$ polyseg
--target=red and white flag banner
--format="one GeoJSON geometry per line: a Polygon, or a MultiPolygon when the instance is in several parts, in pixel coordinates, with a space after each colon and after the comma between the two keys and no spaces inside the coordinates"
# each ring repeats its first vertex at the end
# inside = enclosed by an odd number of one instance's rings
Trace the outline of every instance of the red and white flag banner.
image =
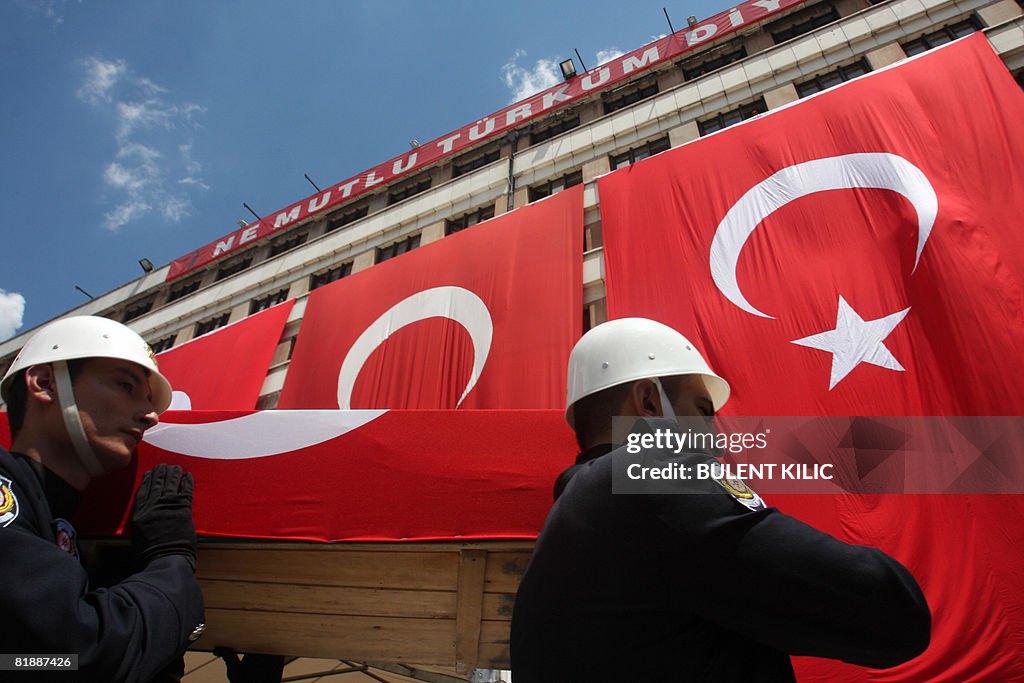
{"type": "Polygon", "coordinates": [[[576,187],[477,225],[320,288],[311,292],[279,404],[280,409],[396,408],[425,409],[483,408],[487,409],[556,408],[563,406],[567,357],[582,328],[582,186],[576,187]]]}
{"type": "MultiPolygon", "coordinates": [[[[142,473],[161,462],[181,465],[195,479],[194,518],[200,536],[325,541],[390,541],[500,539],[532,539],[538,534],[551,504],[553,479],[574,461],[577,446],[561,410],[493,411],[365,411],[168,412],[147,432],[132,467],[96,481],[87,492],[74,523],[82,534],[108,536],[123,532],[142,473]]],[[[0,412],[0,444],[9,445],[5,415],[0,412]]]]}
{"type": "Polygon", "coordinates": [[[295,300],[288,301],[190,341],[156,356],[160,370],[169,380],[175,392],[174,408],[202,410],[250,410],[255,408],[273,356],[295,300]]]}
{"type": "MultiPolygon", "coordinates": [[[[734,388],[726,413],[737,415],[1018,415],[1024,413],[1024,353],[1024,140],[1024,95],[981,33],[604,176],[599,180],[606,261],[609,317],[642,316],[661,320],[687,335],[734,388]]],[[[880,673],[812,659],[797,663],[802,681],[911,681],[1024,680],[1024,592],[1024,532],[1016,521],[1024,512],[1020,496],[780,496],[769,501],[842,538],[880,546],[908,565],[925,589],[934,617],[932,645],[924,655],[898,668],[880,673]]]]}

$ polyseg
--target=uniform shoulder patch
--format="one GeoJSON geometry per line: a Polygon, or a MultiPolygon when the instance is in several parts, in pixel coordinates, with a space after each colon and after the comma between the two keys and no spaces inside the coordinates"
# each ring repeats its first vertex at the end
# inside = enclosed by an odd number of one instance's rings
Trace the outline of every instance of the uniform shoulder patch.
{"type": "Polygon", "coordinates": [[[73,526],[66,520],[59,518],[53,522],[55,541],[59,548],[73,557],[78,557],[77,533],[73,526]]]}
{"type": "Polygon", "coordinates": [[[17,518],[19,511],[19,506],[17,498],[14,493],[12,480],[6,477],[0,476],[0,527],[5,527],[9,525],[17,518]]]}
{"type": "Polygon", "coordinates": [[[751,489],[739,477],[725,477],[714,479],[727,493],[741,504],[751,510],[760,510],[766,508],[765,504],[758,494],[751,489]]]}

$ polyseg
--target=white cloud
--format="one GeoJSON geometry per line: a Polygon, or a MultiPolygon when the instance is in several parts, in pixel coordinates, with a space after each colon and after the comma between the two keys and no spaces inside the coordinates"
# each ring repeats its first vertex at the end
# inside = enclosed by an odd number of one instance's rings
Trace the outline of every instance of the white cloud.
{"type": "Polygon", "coordinates": [[[148,78],[135,74],[123,60],[105,60],[94,56],[83,61],[85,77],[77,93],[80,100],[110,116],[117,149],[115,158],[104,167],[102,180],[111,192],[114,206],[105,213],[102,225],[113,232],[128,224],[146,219],[153,212],[169,223],[177,223],[191,215],[193,193],[210,189],[202,180],[202,164],[193,157],[191,133],[199,126],[195,119],[206,110],[196,103],[172,101],[168,90],[148,78]]]}
{"type": "Polygon", "coordinates": [[[173,223],[179,222],[190,215],[191,207],[187,202],[178,198],[171,198],[161,206],[160,210],[165,219],[173,223]]]}
{"type": "Polygon", "coordinates": [[[611,48],[600,50],[596,54],[596,59],[597,65],[601,65],[611,61],[625,54],[625,52],[615,47],[611,47],[611,48]]]}
{"type": "Polygon", "coordinates": [[[30,12],[41,16],[50,21],[56,27],[63,23],[64,18],[63,16],[68,0],[22,0],[16,3],[30,12]]]}
{"type": "Polygon", "coordinates": [[[203,182],[200,176],[202,168],[200,164],[192,158],[192,143],[179,145],[178,149],[182,162],[184,174],[177,182],[183,185],[196,186],[203,191],[210,190],[209,186],[203,182]]]}
{"type": "MultiPolygon", "coordinates": [[[[549,58],[538,59],[532,66],[523,66],[519,62],[528,55],[523,49],[517,49],[511,58],[501,67],[503,80],[513,93],[511,102],[516,102],[556,85],[562,81],[561,71],[559,65],[560,60],[549,58]]],[[[596,64],[591,64],[592,69],[624,55],[625,52],[616,47],[599,50],[596,54],[596,64]]]]}
{"type": "Polygon", "coordinates": [[[79,98],[91,104],[98,104],[102,102],[109,102],[111,98],[110,92],[125,73],[125,65],[123,61],[104,61],[95,57],[89,57],[84,63],[87,74],[85,81],[77,92],[79,98]]]}
{"type": "Polygon", "coordinates": [[[104,214],[104,226],[111,231],[115,231],[121,227],[129,223],[140,219],[150,212],[153,207],[139,195],[135,194],[122,201],[112,210],[104,214]]]}
{"type": "Polygon", "coordinates": [[[5,340],[13,336],[18,329],[22,327],[25,304],[25,299],[20,293],[12,292],[10,293],[0,288],[0,340],[5,340]]]}
{"type": "Polygon", "coordinates": [[[532,67],[523,67],[518,62],[520,58],[526,57],[526,52],[519,48],[502,68],[503,79],[507,87],[511,89],[513,94],[511,102],[519,101],[557,84],[561,79],[558,64],[554,59],[538,59],[532,67]]]}

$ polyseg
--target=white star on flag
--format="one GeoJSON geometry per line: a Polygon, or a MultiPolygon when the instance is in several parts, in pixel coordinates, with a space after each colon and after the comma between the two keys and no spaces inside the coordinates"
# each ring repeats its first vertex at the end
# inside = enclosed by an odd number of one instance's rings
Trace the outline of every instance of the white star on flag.
{"type": "Polygon", "coordinates": [[[839,300],[836,327],[828,331],[792,341],[792,343],[833,353],[829,391],[833,388],[862,362],[897,371],[905,371],[883,342],[908,313],[910,308],[875,320],[865,321],[840,295],[839,300]]]}

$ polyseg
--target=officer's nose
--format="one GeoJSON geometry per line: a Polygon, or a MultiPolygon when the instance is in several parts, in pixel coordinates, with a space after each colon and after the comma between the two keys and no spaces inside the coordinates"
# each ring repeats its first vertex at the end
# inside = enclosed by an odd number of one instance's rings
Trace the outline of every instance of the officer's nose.
{"type": "Polygon", "coordinates": [[[147,430],[159,423],[158,415],[151,402],[147,401],[145,406],[139,414],[138,419],[142,426],[143,431],[147,430]]]}

